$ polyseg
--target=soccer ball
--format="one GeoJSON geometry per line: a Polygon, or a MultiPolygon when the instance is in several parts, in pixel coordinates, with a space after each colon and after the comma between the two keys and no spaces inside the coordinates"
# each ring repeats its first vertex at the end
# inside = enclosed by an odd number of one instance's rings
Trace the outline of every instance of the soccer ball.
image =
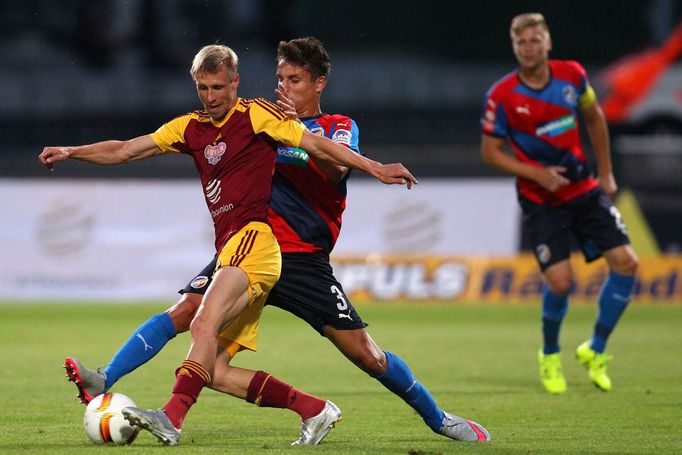
{"type": "Polygon", "coordinates": [[[123,408],[131,406],[136,406],[132,399],[120,393],[105,393],[97,396],[87,405],[83,420],[84,429],[87,435],[94,444],[131,444],[138,435],[139,428],[131,425],[125,419],[121,412],[123,408]]]}

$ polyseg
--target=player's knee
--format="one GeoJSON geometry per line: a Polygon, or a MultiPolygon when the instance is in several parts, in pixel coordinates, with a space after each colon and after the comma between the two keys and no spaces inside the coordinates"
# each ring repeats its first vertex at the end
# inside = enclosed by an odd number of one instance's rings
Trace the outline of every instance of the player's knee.
{"type": "Polygon", "coordinates": [[[615,272],[624,275],[634,275],[637,271],[639,266],[639,262],[637,257],[631,254],[628,254],[623,258],[615,264],[613,268],[615,272]]]}
{"type": "Polygon", "coordinates": [[[572,288],[572,281],[570,277],[556,277],[553,279],[548,281],[548,286],[551,292],[556,295],[560,296],[564,296],[569,294],[572,288]]]}
{"type": "Polygon", "coordinates": [[[211,324],[205,318],[199,317],[195,317],[190,324],[189,328],[193,341],[213,339],[217,335],[213,329],[211,324]]]}
{"type": "Polygon", "coordinates": [[[375,377],[383,375],[386,370],[386,359],[385,355],[381,350],[377,351],[369,349],[364,349],[358,353],[355,363],[370,376],[375,377]]]}
{"type": "Polygon", "coordinates": [[[189,330],[192,321],[201,302],[201,296],[197,294],[185,293],[175,305],[166,311],[170,316],[175,328],[176,333],[183,333],[189,330]]]}

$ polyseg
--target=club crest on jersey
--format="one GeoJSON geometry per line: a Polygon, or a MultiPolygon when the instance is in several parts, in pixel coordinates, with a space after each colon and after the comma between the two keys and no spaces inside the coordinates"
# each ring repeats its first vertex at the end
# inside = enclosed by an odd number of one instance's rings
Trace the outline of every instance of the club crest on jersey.
{"type": "Polygon", "coordinates": [[[227,146],[223,141],[214,146],[212,145],[207,145],[204,151],[204,155],[207,159],[209,164],[214,165],[218,163],[221,159],[222,155],[225,153],[227,146]]]}
{"type": "Polygon", "coordinates": [[[562,94],[566,103],[570,105],[571,106],[576,106],[577,104],[577,95],[576,91],[574,87],[570,85],[566,85],[562,90],[562,94]]]}

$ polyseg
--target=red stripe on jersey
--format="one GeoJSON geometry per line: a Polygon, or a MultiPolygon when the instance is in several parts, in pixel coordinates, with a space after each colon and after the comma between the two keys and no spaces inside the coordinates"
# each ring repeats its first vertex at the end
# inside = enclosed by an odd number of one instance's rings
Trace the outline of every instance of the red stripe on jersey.
{"type": "Polygon", "coordinates": [[[280,246],[281,253],[310,253],[323,250],[310,243],[304,242],[281,216],[278,215],[274,210],[270,209],[269,214],[271,224],[273,232],[280,246]]]}
{"type": "Polygon", "coordinates": [[[273,104],[268,101],[260,98],[254,100],[254,102],[270,113],[274,116],[279,120],[283,120],[286,116],[281,109],[277,106],[273,104]]]}

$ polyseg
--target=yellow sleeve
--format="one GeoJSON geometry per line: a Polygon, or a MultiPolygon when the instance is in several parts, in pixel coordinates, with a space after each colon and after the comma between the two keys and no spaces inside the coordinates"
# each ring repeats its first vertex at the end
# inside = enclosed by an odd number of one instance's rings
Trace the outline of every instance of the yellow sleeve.
{"type": "Polygon", "coordinates": [[[596,94],[593,88],[588,83],[584,92],[579,98],[579,104],[581,108],[585,108],[591,105],[596,99],[596,94]]]}
{"type": "Polygon", "coordinates": [[[260,98],[255,100],[250,104],[249,115],[253,129],[256,134],[263,132],[270,136],[274,140],[290,147],[298,147],[306,129],[304,125],[296,119],[292,119],[286,116],[278,106],[266,100],[260,98]]]}
{"type": "Polygon", "coordinates": [[[160,149],[165,153],[168,152],[181,152],[185,143],[184,134],[186,128],[191,118],[191,114],[180,116],[161,126],[158,130],[150,135],[157,146],[160,149]]]}

